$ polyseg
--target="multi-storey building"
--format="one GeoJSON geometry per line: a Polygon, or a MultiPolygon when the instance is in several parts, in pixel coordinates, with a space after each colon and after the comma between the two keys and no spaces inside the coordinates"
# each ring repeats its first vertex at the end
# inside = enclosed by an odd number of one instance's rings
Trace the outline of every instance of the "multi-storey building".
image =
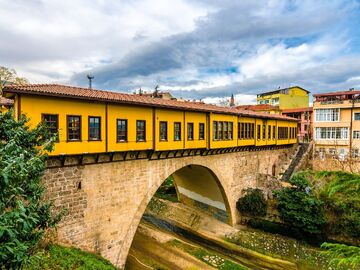
{"type": "Polygon", "coordinates": [[[349,157],[351,152],[353,157],[357,157],[359,153],[360,143],[360,91],[356,91],[352,89],[348,91],[344,91],[312,95],[314,96],[314,137],[316,153],[321,157],[323,157],[327,155],[342,158],[349,157]]]}
{"type": "Polygon", "coordinates": [[[312,140],[313,134],[313,108],[311,107],[304,107],[306,108],[285,109],[282,112],[282,114],[291,117],[296,118],[300,120],[298,123],[298,137],[299,141],[303,142],[307,142],[311,140],[312,140]]]}
{"type": "Polygon", "coordinates": [[[257,95],[257,104],[267,104],[277,106],[281,109],[303,108],[309,106],[309,94],[310,92],[298,86],[295,86],[287,88],[279,89],[272,91],[261,93],[257,95]]]}

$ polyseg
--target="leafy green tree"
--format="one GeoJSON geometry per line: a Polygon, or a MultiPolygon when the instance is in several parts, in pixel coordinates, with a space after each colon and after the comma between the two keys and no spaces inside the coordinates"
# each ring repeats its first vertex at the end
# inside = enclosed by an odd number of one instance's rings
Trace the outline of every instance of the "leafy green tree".
{"type": "Polygon", "coordinates": [[[10,69],[3,66],[0,66],[0,95],[2,91],[2,90],[5,85],[10,83],[13,84],[24,84],[28,83],[28,80],[22,77],[19,77],[14,69],[10,69]]]}
{"type": "Polygon", "coordinates": [[[360,269],[360,247],[353,246],[349,246],[342,244],[324,243],[320,246],[325,249],[327,250],[323,253],[330,257],[330,265],[334,265],[337,269],[341,267],[345,267],[341,269],[360,269]]]}
{"type": "Polygon", "coordinates": [[[250,188],[245,190],[245,195],[238,200],[236,204],[237,209],[240,213],[249,215],[254,217],[259,216],[265,216],[267,212],[267,202],[264,197],[263,192],[259,189],[254,189],[250,188]]]}
{"type": "Polygon", "coordinates": [[[47,151],[51,151],[53,147],[54,138],[50,137],[46,127],[43,125],[39,125],[32,129],[28,126],[28,120],[23,114],[17,122],[14,118],[12,112],[0,113],[0,229],[0,269],[20,269],[29,257],[35,250],[42,236],[47,229],[56,225],[59,220],[60,216],[53,213],[51,204],[43,200],[44,187],[41,182],[41,178],[45,168],[45,162],[47,155],[47,151]]]}
{"type": "Polygon", "coordinates": [[[275,193],[278,198],[278,209],[281,219],[286,223],[293,227],[298,229],[303,232],[311,234],[320,234],[322,231],[326,223],[323,206],[322,202],[312,193],[309,182],[303,174],[295,174],[289,181],[292,186],[283,189],[275,193]]]}

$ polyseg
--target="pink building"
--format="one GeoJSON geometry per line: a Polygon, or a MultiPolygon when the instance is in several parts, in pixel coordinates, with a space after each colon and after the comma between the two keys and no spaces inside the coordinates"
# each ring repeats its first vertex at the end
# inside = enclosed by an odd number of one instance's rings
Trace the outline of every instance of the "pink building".
{"type": "Polygon", "coordinates": [[[291,117],[296,118],[301,120],[298,124],[298,137],[299,141],[304,142],[311,141],[313,136],[312,132],[313,122],[313,108],[311,107],[305,107],[307,108],[302,108],[286,109],[282,110],[282,114],[291,117]]]}

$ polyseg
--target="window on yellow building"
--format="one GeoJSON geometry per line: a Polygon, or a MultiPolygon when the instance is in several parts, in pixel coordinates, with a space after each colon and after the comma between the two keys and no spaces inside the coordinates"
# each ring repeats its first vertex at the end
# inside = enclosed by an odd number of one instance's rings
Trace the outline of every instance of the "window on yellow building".
{"type": "Polygon", "coordinates": [[[174,125],[174,140],[176,141],[180,141],[181,139],[181,123],[179,122],[175,122],[174,125]]]}
{"type": "Polygon", "coordinates": [[[262,128],[262,139],[265,140],[266,138],[266,125],[263,125],[262,128]]]}
{"type": "Polygon", "coordinates": [[[218,140],[218,123],[219,122],[215,121],[213,123],[213,140],[218,140]]]}
{"type": "Polygon", "coordinates": [[[67,140],[70,141],[81,141],[81,116],[69,115],[67,117],[67,140]]]}
{"type": "Polygon", "coordinates": [[[233,122],[229,122],[228,125],[228,135],[229,133],[228,137],[230,141],[231,140],[233,139],[233,122]]]}
{"type": "Polygon", "coordinates": [[[223,132],[222,131],[223,127],[222,122],[218,122],[218,133],[217,131],[218,135],[218,140],[222,140],[223,138],[223,132]]]}
{"type": "Polygon", "coordinates": [[[223,122],[223,138],[224,140],[228,140],[228,122],[223,122]]]}
{"type": "Polygon", "coordinates": [[[168,133],[167,122],[165,121],[160,121],[160,140],[163,141],[167,141],[168,137],[168,133]]]}
{"type": "Polygon", "coordinates": [[[59,127],[59,116],[56,114],[42,114],[42,119],[45,124],[48,128],[49,131],[51,135],[56,135],[57,137],[57,142],[59,139],[58,133],[59,127]]]}
{"type": "Polygon", "coordinates": [[[101,118],[99,117],[89,116],[88,121],[88,130],[89,128],[88,136],[88,140],[91,141],[101,140],[101,131],[100,133],[101,125],[101,118]]]}
{"type": "Polygon", "coordinates": [[[261,138],[261,125],[257,125],[257,140],[260,140],[261,138]]]}
{"type": "Polygon", "coordinates": [[[90,141],[97,141],[101,140],[101,119],[102,118],[98,117],[89,116],[88,121],[89,132],[88,139],[90,141]]]}
{"type": "Polygon", "coordinates": [[[274,141],[276,138],[276,128],[277,127],[273,126],[273,132],[272,137],[274,141]]]}
{"type": "Polygon", "coordinates": [[[272,128],[270,124],[268,127],[268,140],[271,140],[271,128],[272,128]]]}
{"type": "Polygon", "coordinates": [[[187,140],[194,140],[194,124],[192,123],[187,123],[187,140]]]}
{"type": "Polygon", "coordinates": [[[125,119],[117,119],[117,142],[126,142],[127,140],[127,120],[125,119]]]}
{"type": "Polygon", "coordinates": [[[146,141],[146,121],[144,120],[137,120],[136,123],[136,141],[138,142],[142,142],[146,141]]]}
{"type": "Polygon", "coordinates": [[[199,140],[204,140],[205,138],[205,124],[203,123],[199,123],[199,140]]]}

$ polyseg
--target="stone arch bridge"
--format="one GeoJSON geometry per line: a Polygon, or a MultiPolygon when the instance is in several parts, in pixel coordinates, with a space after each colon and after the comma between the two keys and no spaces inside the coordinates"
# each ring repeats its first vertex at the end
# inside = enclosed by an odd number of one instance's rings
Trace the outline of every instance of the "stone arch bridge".
{"type": "Polygon", "coordinates": [[[56,208],[65,208],[68,214],[64,217],[57,230],[57,238],[59,242],[99,253],[120,268],[124,267],[129,249],[141,218],[150,200],[156,191],[166,178],[172,175],[175,183],[180,201],[187,204],[205,204],[221,214],[228,223],[235,224],[240,220],[236,210],[236,201],[241,195],[242,190],[249,187],[264,187],[264,179],[269,175],[278,175],[283,164],[287,163],[296,150],[296,146],[273,146],[275,147],[240,148],[207,153],[195,151],[168,153],[145,152],[129,153],[110,153],[93,155],[63,156],[51,157],[48,162],[48,166],[43,178],[47,191],[47,197],[54,201],[56,208]]]}

